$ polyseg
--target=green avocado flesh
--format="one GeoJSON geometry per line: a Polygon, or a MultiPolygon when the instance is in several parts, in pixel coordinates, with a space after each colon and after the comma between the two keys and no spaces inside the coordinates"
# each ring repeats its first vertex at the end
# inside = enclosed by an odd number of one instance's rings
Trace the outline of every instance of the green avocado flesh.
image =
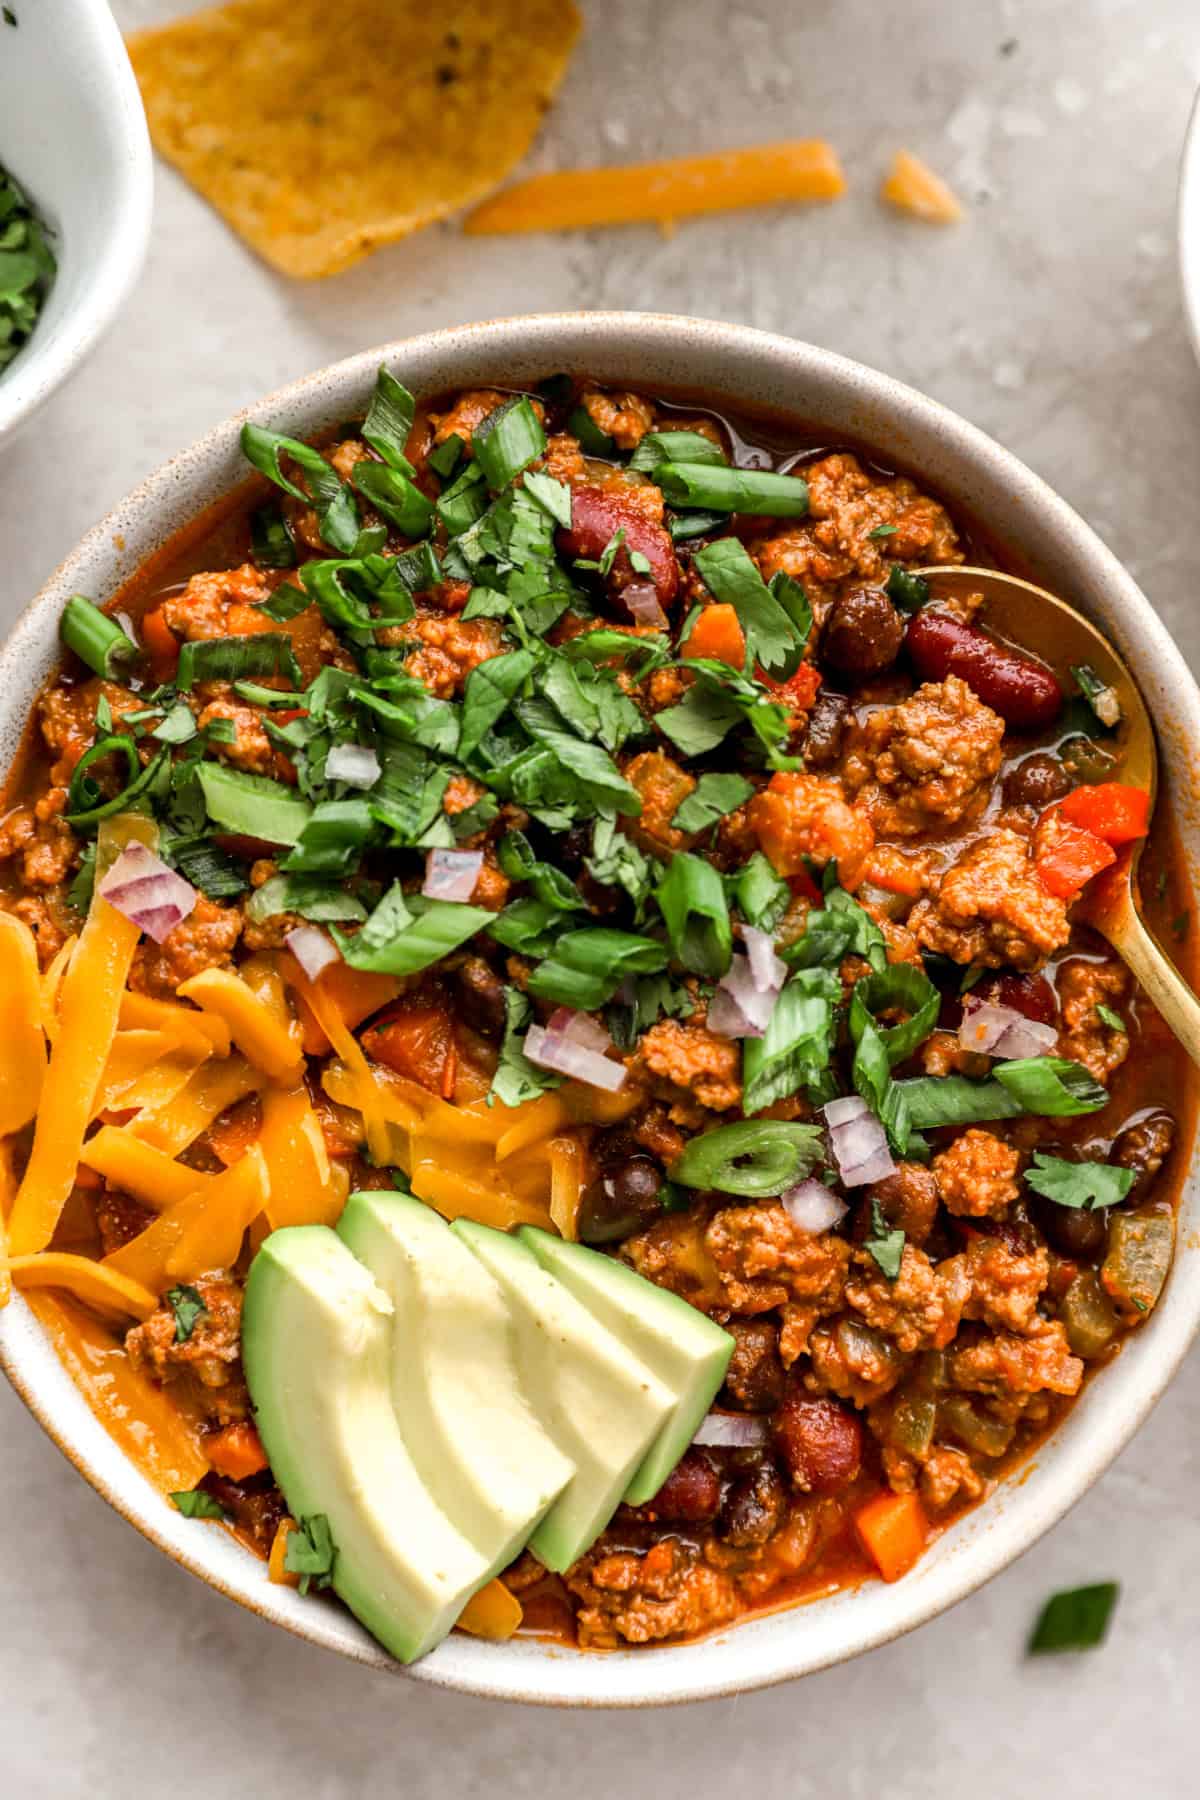
{"type": "Polygon", "coordinates": [[[448,1518],[480,1550],[494,1572],[510,1563],[576,1471],[539,1424],[523,1394],[516,1371],[514,1331],[509,1305],[496,1281],[436,1212],[415,1198],[394,1193],[364,1192],[351,1195],[336,1231],[392,1301],[394,1312],[391,1349],[392,1398],[399,1427],[423,1482],[448,1518]]]}
{"type": "Polygon", "coordinates": [[[351,1195],[336,1231],[316,1226],[285,1228],[268,1236],[248,1272],[243,1317],[243,1360],[259,1432],[290,1512],[300,1522],[324,1515],[334,1544],[331,1585],[365,1627],[397,1658],[408,1663],[435,1647],[454,1625],[468,1599],[527,1547],[553,1572],[569,1569],[607,1526],[623,1497],[638,1504],[656,1493],[686,1447],[726,1372],[733,1340],[703,1316],[605,1255],[528,1228],[515,1237],[460,1218],[451,1226],[419,1200],[389,1191],[351,1195]]]}
{"type": "Polygon", "coordinates": [[[421,1481],[398,1426],[391,1398],[392,1303],[334,1232],[323,1226],[276,1230],[262,1245],[248,1275],[243,1316],[243,1359],[258,1426],[272,1468],[294,1518],[327,1517],[335,1547],[332,1586],[363,1625],[401,1662],[411,1662],[433,1648],[449,1632],[466,1602],[491,1576],[490,1559],[451,1524],[421,1481]]]}
{"type": "Polygon", "coordinates": [[[675,1395],[641,1360],[540,1263],[531,1250],[511,1236],[461,1218],[451,1228],[499,1282],[512,1309],[516,1330],[517,1366],[532,1407],[556,1444],[576,1466],[576,1474],[529,1539],[529,1547],[547,1568],[562,1573],[592,1544],[608,1523],[635,1473],[675,1406],[675,1395]]]}
{"type": "Polygon", "coordinates": [[[681,1298],[654,1285],[617,1260],[532,1227],[522,1227],[518,1235],[546,1268],[676,1396],[673,1409],[638,1467],[623,1497],[631,1506],[652,1500],[681,1458],[724,1379],[735,1343],[731,1335],[681,1298]]]}

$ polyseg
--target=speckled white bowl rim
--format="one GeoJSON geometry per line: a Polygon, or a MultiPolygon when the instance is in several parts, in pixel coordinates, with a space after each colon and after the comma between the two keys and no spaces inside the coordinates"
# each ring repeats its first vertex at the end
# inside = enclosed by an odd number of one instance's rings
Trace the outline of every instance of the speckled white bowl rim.
{"type": "Polygon", "coordinates": [[[1200,359],[1200,91],[1198,94],[1190,119],[1180,166],[1177,227],[1178,253],[1185,315],[1194,351],[1200,359]]]}
{"type": "MultiPolygon", "coordinates": [[[[87,536],[26,610],[0,656],[0,759],[12,759],[32,697],[57,662],[56,627],[62,603],[75,590],[104,599],[165,539],[244,476],[237,435],[245,418],[307,437],[362,412],[382,360],[419,394],[488,383],[521,385],[562,369],[644,389],[684,389],[748,408],[772,408],[817,425],[831,443],[853,437],[920,474],[952,504],[969,509],[1025,555],[1037,578],[1089,612],[1127,658],[1159,723],[1164,769],[1192,870],[1200,847],[1200,794],[1190,746],[1200,740],[1200,695],[1184,662],[1146,598],[1090,528],[1041,481],[997,443],[941,406],[888,377],[814,346],[730,324],[637,313],[582,313],[501,320],[439,331],[365,352],[292,384],[216,428],[153,475],[87,536]]],[[[939,1614],[1002,1569],[1050,1528],[1105,1470],[1159,1398],[1200,1327],[1199,1209],[1194,1153],[1181,1215],[1177,1260],[1164,1298],[1146,1326],[1090,1388],[1054,1437],[986,1503],[949,1530],[902,1582],[874,1584],[761,1617],[687,1645],[594,1655],[521,1638],[500,1646],[456,1634],[407,1674],[446,1689],[542,1704],[645,1706],[739,1693],[809,1673],[884,1643],[939,1614]]],[[[267,1582],[263,1565],[225,1531],[177,1515],[98,1425],[23,1302],[17,1297],[0,1317],[0,1363],[38,1420],[99,1493],[179,1564],[252,1611],[312,1642],[375,1668],[401,1672],[345,1611],[267,1582]]]]}

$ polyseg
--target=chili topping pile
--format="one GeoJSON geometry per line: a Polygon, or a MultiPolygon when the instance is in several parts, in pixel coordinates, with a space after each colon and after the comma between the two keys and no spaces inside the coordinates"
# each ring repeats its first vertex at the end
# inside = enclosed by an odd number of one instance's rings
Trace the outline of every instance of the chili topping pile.
{"type": "MultiPolygon", "coordinates": [[[[980,600],[935,601],[919,569],[987,559],[987,547],[918,486],[852,449],[817,450],[706,410],[555,376],[533,392],[474,390],[420,404],[384,369],[364,422],[324,449],[251,425],[242,444],[259,476],[101,609],[77,596],[62,617],[67,666],[46,691],[0,827],[0,950],[7,1017],[0,1100],[10,1182],[7,1265],[82,1380],[103,1361],[181,1510],[230,1521],[283,1581],[334,1579],[341,1547],[328,1517],[292,1518],[272,1474],[242,1369],[240,1323],[246,1269],[277,1231],[337,1226],[348,1195],[403,1191],[447,1218],[576,1240],[697,1309],[729,1333],[721,1390],[655,1492],[623,1505],[560,1571],[527,1548],[492,1586],[474,1626],[498,1636],[518,1623],[598,1649],[689,1638],[759,1608],[877,1573],[894,1580],[1049,1427],[1157,1302],[1172,1261],[1176,1120],[1187,1113],[1184,1060],[1114,955],[1072,915],[1085,886],[1147,833],[1148,796],[1120,782],[1120,704],[1090,669],[1061,670],[988,634],[980,600]]],[[[1178,915],[1189,901],[1165,871],[1151,904],[1178,915]]]]}

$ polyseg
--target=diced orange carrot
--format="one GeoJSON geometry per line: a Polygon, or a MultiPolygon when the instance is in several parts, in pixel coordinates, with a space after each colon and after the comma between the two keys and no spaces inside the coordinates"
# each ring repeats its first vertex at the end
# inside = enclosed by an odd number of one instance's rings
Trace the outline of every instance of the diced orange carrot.
{"type": "Polygon", "coordinates": [[[268,1460],[260,1438],[254,1426],[248,1423],[235,1423],[204,1438],[203,1447],[213,1469],[219,1474],[239,1482],[268,1468],[268,1460]]]}
{"type": "Polygon", "coordinates": [[[724,603],[706,605],[699,614],[684,647],[683,654],[689,658],[722,661],[739,670],[744,666],[747,642],[734,605],[724,603]]]}
{"type": "Polygon", "coordinates": [[[737,150],[647,164],[560,171],[531,177],[484,201],[465,221],[464,230],[471,235],[575,229],[640,222],[655,223],[732,209],[790,202],[834,200],[845,191],[845,178],[834,148],[822,139],[784,141],[737,150]]]}
{"type": "Polygon", "coordinates": [[[855,1528],[864,1546],[875,1562],[883,1578],[890,1582],[897,1580],[915,1564],[924,1550],[928,1534],[928,1525],[919,1499],[912,1493],[882,1493],[866,1503],[854,1515],[855,1528]]]}
{"type": "Polygon", "coordinates": [[[445,1088],[448,1068],[451,1072],[449,1093],[453,1093],[453,1027],[445,1007],[413,995],[403,997],[362,1035],[362,1046],[369,1056],[402,1076],[419,1083],[430,1092],[448,1098],[445,1088]]]}

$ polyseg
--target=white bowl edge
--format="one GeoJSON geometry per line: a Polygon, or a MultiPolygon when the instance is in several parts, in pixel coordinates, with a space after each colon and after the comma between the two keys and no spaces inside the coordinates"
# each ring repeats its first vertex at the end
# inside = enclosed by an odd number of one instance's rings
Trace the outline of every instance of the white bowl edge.
{"type": "MultiPolygon", "coordinates": [[[[378,363],[385,361],[419,393],[487,383],[518,384],[564,369],[635,387],[684,390],[751,409],[772,408],[894,458],[1022,551],[1036,578],[1083,607],[1105,628],[1136,674],[1159,726],[1164,771],[1194,879],[1200,850],[1200,788],[1188,748],[1200,740],[1200,693],[1165,629],[1126,572],[1080,517],[1002,447],[936,403],[883,375],[815,347],[733,325],[637,313],[581,313],[502,320],[436,332],[359,354],[283,389],[221,425],[149,478],[81,542],[22,616],[0,656],[0,764],[12,759],[33,694],[57,662],[56,620],[65,597],[78,590],[105,599],[165,539],[244,476],[237,435],[245,417],[308,437],[364,409],[378,363]]],[[[693,1644],[595,1655],[524,1639],[496,1646],[456,1634],[408,1674],[448,1689],[544,1704],[642,1707],[741,1692],[809,1673],[888,1641],[953,1605],[1024,1551],[1084,1493],[1132,1436],[1170,1380],[1200,1326],[1200,1205],[1194,1144],[1173,1275],[1154,1317],[1086,1393],[1051,1440],[988,1501],[945,1533],[909,1577],[891,1587],[879,1583],[757,1618],[693,1644]]],[[[97,1490],[174,1560],[259,1615],[327,1648],[379,1668],[398,1669],[346,1613],[267,1583],[263,1565],[222,1531],[181,1518],[126,1459],[84,1404],[25,1304],[17,1298],[0,1318],[0,1363],[44,1427],[97,1490]]]]}

